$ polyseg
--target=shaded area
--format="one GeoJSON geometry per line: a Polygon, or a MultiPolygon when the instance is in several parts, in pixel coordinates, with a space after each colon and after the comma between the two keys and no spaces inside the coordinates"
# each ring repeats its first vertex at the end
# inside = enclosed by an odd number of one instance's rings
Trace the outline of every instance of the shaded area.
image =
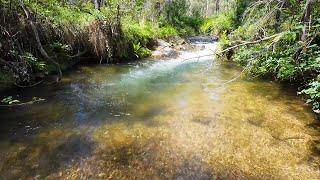
{"type": "Polygon", "coordinates": [[[22,140],[11,145],[10,149],[3,151],[1,155],[1,167],[0,171],[2,179],[17,179],[21,178],[25,179],[35,177],[45,177],[52,173],[59,172],[59,170],[77,164],[80,159],[89,156],[94,148],[94,143],[90,141],[87,137],[68,134],[60,131],[53,132],[55,131],[44,134],[40,134],[37,138],[31,139],[31,138],[22,140]],[[54,139],[49,135],[57,135],[56,139],[54,139]]]}

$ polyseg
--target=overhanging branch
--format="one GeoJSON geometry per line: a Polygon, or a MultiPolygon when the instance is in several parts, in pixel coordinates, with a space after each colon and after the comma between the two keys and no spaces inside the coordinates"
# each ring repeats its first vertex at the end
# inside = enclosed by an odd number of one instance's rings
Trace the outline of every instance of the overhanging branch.
{"type": "Polygon", "coordinates": [[[239,47],[248,45],[255,44],[265,41],[275,38],[278,36],[279,36],[284,33],[279,33],[281,34],[277,34],[267,37],[265,37],[265,38],[253,41],[245,42],[241,44],[236,45],[223,50],[223,51],[218,52],[217,55],[224,53],[239,47]]]}

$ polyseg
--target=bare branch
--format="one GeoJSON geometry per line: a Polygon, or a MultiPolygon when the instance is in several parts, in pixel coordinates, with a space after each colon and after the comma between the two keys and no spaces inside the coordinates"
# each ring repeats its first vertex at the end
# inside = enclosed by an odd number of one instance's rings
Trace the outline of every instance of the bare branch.
{"type": "Polygon", "coordinates": [[[280,35],[285,34],[283,33],[278,33],[280,34],[271,35],[273,36],[265,37],[265,38],[253,41],[245,42],[241,44],[236,45],[223,50],[224,51],[220,51],[219,53],[216,54],[218,55],[229,51],[236,48],[247,45],[255,44],[265,41],[278,37],[280,35]]]}

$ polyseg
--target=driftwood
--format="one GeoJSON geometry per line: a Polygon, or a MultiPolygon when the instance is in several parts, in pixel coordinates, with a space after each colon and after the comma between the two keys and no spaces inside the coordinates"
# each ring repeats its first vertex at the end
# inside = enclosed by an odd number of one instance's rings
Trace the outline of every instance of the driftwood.
{"type": "Polygon", "coordinates": [[[35,37],[36,43],[37,43],[37,47],[41,54],[43,56],[48,60],[55,66],[56,66],[57,72],[59,77],[59,81],[60,81],[62,77],[62,72],[59,63],[58,63],[51,57],[50,57],[44,49],[40,40],[38,31],[35,25],[30,16],[30,14],[28,10],[24,5],[22,1],[20,0],[20,5],[23,10],[28,21],[35,37]]]}

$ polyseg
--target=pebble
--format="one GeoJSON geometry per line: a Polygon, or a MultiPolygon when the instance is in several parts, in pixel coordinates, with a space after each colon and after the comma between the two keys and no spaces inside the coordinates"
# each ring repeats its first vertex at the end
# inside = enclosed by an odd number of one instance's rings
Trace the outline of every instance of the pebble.
{"type": "Polygon", "coordinates": [[[97,175],[99,176],[97,177],[102,178],[106,176],[106,174],[105,173],[101,173],[97,175]]]}

